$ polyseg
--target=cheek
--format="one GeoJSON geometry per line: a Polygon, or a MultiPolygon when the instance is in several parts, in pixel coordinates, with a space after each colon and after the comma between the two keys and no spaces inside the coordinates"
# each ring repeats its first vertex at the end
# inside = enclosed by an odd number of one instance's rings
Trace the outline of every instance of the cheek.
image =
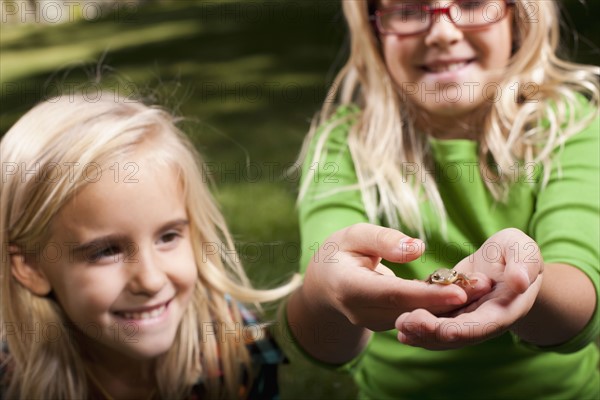
{"type": "Polygon", "coordinates": [[[410,80],[413,73],[409,55],[413,54],[414,52],[408,41],[401,41],[394,37],[385,38],[382,45],[384,61],[389,73],[398,84],[405,82],[410,80]]]}
{"type": "Polygon", "coordinates": [[[179,253],[177,257],[170,261],[178,268],[174,271],[173,278],[174,282],[181,290],[192,290],[198,278],[198,273],[194,256],[191,246],[186,246],[181,253],[179,253]]]}
{"type": "Polygon", "coordinates": [[[484,55],[485,64],[489,68],[498,68],[505,67],[510,59],[512,46],[512,40],[509,26],[498,26],[497,28],[488,32],[475,40],[474,43],[484,55]]]}
{"type": "Polygon", "coordinates": [[[107,273],[99,274],[86,274],[82,276],[75,275],[63,281],[61,286],[57,287],[54,292],[61,306],[71,319],[78,320],[94,319],[100,313],[104,313],[108,311],[121,292],[122,286],[119,279],[107,273]]]}
{"type": "Polygon", "coordinates": [[[193,262],[182,266],[181,270],[176,279],[176,284],[180,289],[182,291],[191,293],[193,291],[195,284],[198,279],[198,274],[197,269],[195,264],[193,262]]]}

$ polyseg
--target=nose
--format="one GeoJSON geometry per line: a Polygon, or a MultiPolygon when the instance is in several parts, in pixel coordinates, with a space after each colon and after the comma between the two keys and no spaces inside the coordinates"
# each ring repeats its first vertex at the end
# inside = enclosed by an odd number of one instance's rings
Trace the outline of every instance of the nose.
{"type": "Polygon", "coordinates": [[[452,21],[450,16],[451,10],[441,8],[438,12],[431,15],[432,21],[431,26],[425,38],[425,42],[427,46],[448,47],[458,42],[463,39],[463,33],[452,21]]]}
{"type": "Polygon", "coordinates": [[[142,295],[150,297],[160,292],[167,282],[167,277],[162,265],[162,260],[151,250],[143,251],[139,250],[138,253],[131,256],[130,262],[131,274],[128,283],[128,288],[131,293],[135,295],[142,295]]]}

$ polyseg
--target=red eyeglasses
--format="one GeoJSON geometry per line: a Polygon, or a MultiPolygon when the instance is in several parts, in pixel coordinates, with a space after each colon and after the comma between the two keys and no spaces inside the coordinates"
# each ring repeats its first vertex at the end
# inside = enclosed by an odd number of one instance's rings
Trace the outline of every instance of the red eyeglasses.
{"type": "Polygon", "coordinates": [[[419,3],[404,3],[400,5],[388,8],[376,10],[370,18],[375,24],[380,34],[402,36],[408,36],[420,34],[429,30],[434,20],[445,16],[457,27],[464,30],[481,28],[499,21],[506,17],[509,12],[509,8],[515,6],[516,0],[458,0],[445,7],[433,7],[427,4],[419,3]]]}

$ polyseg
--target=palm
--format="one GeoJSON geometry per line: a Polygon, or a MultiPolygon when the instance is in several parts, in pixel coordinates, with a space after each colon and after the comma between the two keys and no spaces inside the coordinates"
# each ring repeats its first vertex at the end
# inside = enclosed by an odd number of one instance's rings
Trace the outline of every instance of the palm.
{"type": "Polygon", "coordinates": [[[523,250],[531,249],[534,242],[520,231],[512,230],[505,230],[494,235],[477,251],[457,264],[455,268],[462,272],[483,274],[492,280],[493,286],[491,291],[469,305],[454,312],[451,316],[437,317],[428,310],[418,310],[402,315],[396,322],[396,326],[399,330],[399,340],[407,344],[433,349],[442,349],[455,348],[483,341],[498,335],[507,330],[531,309],[541,286],[541,273],[543,266],[537,245],[528,256],[523,250]],[[498,252],[491,252],[490,248],[498,248],[498,252]]]}

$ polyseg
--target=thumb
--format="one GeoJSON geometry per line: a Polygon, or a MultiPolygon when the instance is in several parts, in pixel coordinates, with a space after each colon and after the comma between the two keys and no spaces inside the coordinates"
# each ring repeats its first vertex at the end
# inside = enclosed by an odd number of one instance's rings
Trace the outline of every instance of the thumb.
{"type": "Polygon", "coordinates": [[[506,228],[496,233],[489,238],[480,249],[485,252],[484,248],[495,248],[500,250],[500,257],[497,261],[504,264],[503,280],[514,293],[524,293],[537,278],[543,269],[543,262],[540,250],[536,242],[530,237],[523,232],[515,228],[506,228]]]}
{"type": "Polygon", "coordinates": [[[382,258],[394,262],[403,263],[411,261],[421,256],[425,249],[425,244],[419,239],[408,236],[399,231],[393,229],[365,223],[360,223],[343,229],[331,236],[328,242],[335,242],[340,250],[357,255],[382,258]]]}
{"type": "Polygon", "coordinates": [[[505,273],[505,280],[507,284],[515,293],[524,293],[536,279],[543,269],[543,263],[538,246],[532,241],[528,241],[523,243],[514,243],[510,246],[505,248],[504,260],[506,264],[505,273]]]}

